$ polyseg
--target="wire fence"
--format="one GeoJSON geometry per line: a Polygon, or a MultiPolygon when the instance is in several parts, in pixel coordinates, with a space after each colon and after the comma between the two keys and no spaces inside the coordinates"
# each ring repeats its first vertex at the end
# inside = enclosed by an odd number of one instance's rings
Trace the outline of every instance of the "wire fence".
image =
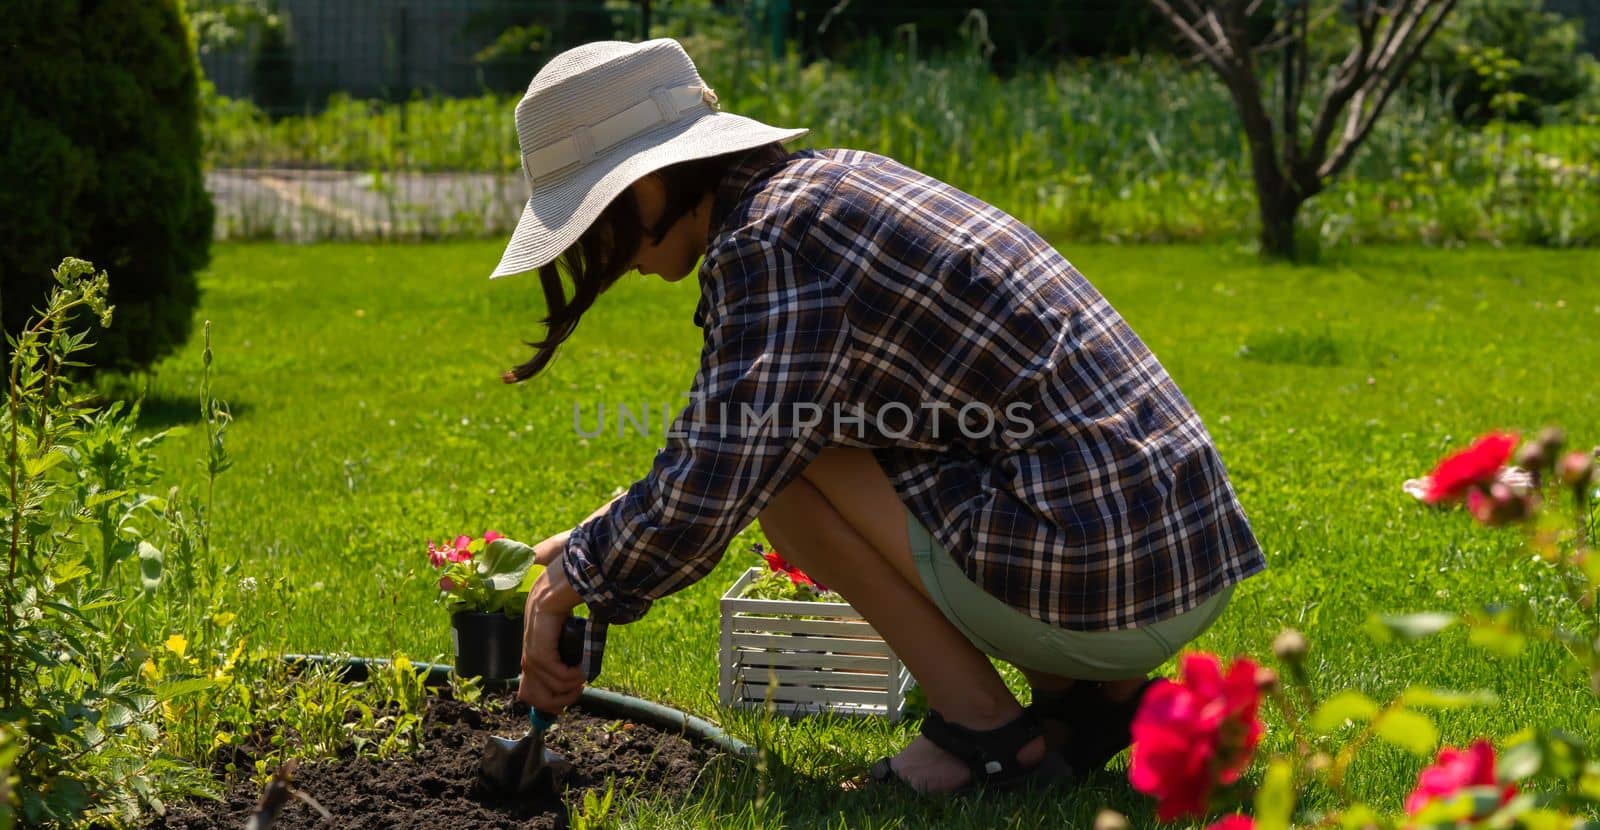
{"type": "MultiPolygon", "coordinates": [[[[811,143],[875,150],[918,166],[1057,233],[1078,238],[1162,240],[1247,236],[1254,216],[1247,158],[1227,94],[1208,76],[1167,57],[1109,58],[1011,77],[1009,69],[1039,43],[1068,44],[1068,53],[1113,42],[1130,49],[1161,35],[1162,25],[1141,15],[1145,4],[1081,2],[1082,16],[1038,16],[1043,0],[1001,0],[974,14],[957,0],[917,11],[919,24],[895,23],[878,6],[828,0],[756,0],[655,4],[625,0],[278,0],[281,28],[257,31],[236,48],[202,54],[202,66],[216,90],[206,106],[207,176],[218,210],[217,237],[299,241],[507,236],[529,196],[519,168],[513,112],[517,100],[545,59],[574,44],[600,39],[637,40],[644,31],[679,38],[728,109],[779,125],[812,127],[811,143]]],[[[1600,123],[1593,98],[1550,111],[1543,127],[1516,125],[1493,131],[1455,127],[1443,93],[1396,104],[1347,178],[1359,195],[1321,198],[1333,213],[1310,215],[1323,238],[1421,238],[1600,244],[1600,123]]]]}

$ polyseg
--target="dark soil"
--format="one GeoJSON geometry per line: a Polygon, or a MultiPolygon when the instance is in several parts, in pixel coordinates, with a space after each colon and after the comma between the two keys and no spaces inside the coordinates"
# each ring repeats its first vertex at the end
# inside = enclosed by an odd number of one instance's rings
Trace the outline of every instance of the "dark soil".
{"type": "MultiPolygon", "coordinates": [[[[385,761],[346,754],[335,760],[300,766],[294,783],[334,815],[330,822],[298,799],[291,799],[273,826],[277,830],[344,828],[355,830],[398,828],[560,828],[568,825],[567,804],[580,804],[584,790],[597,789],[601,795],[613,778],[618,798],[626,794],[686,795],[715,750],[644,724],[619,721],[573,706],[547,734],[547,745],[573,762],[564,793],[508,797],[490,790],[479,778],[478,765],[487,736],[520,737],[528,732],[527,708],[506,696],[489,697],[474,707],[448,699],[432,698],[425,719],[424,747],[416,756],[385,761]]],[[[243,827],[261,795],[261,789],[247,779],[231,783],[221,801],[198,801],[175,806],[148,826],[151,830],[187,830],[243,827]]]]}

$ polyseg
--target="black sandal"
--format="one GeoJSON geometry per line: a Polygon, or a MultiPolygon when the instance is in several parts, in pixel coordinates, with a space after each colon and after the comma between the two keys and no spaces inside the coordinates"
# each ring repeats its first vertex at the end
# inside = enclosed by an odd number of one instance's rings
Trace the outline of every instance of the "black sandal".
{"type": "MultiPolygon", "coordinates": [[[[1039,724],[1030,712],[1024,711],[1013,721],[991,730],[979,731],[948,722],[937,710],[929,710],[922,723],[921,734],[935,745],[968,765],[972,780],[951,794],[959,794],[981,789],[1004,791],[1027,785],[1065,780],[1072,776],[1072,769],[1059,753],[1048,749],[1040,763],[1023,767],[1016,758],[1023,747],[1042,734],[1039,724]]],[[[891,781],[904,782],[893,769],[889,757],[876,761],[870,771],[871,780],[880,783],[891,781]]]]}
{"type": "Polygon", "coordinates": [[[1105,697],[1103,684],[1079,680],[1067,689],[1056,693],[1035,693],[1033,701],[1026,709],[1037,718],[1059,721],[1067,728],[1066,744],[1060,751],[1067,763],[1078,773],[1087,774],[1102,771],[1113,758],[1131,744],[1131,723],[1145,694],[1155,682],[1157,678],[1147,678],[1136,691],[1125,700],[1115,702],[1105,697]]]}

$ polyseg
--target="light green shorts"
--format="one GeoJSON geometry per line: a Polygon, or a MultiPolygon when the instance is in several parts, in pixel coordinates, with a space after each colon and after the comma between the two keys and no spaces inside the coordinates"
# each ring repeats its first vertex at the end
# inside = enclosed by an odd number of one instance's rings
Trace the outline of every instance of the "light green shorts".
{"type": "Polygon", "coordinates": [[[1140,628],[1109,631],[1074,631],[1047,624],[1009,606],[968,579],[943,546],[934,541],[922,524],[908,512],[908,529],[913,557],[923,583],[942,612],[980,651],[1016,666],[1063,677],[1095,681],[1118,680],[1144,676],[1161,665],[1215,622],[1234,591],[1230,585],[1188,612],[1140,628]]]}

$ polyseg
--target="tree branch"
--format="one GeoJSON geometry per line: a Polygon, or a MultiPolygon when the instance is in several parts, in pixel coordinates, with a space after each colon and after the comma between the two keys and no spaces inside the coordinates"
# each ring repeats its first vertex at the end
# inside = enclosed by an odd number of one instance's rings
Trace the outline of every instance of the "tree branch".
{"type": "Polygon", "coordinates": [[[1328,145],[1337,123],[1347,106],[1369,78],[1368,57],[1372,51],[1378,23],[1380,18],[1374,6],[1364,6],[1355,21],[1358,37],[1357,45],[1335,71],[1321,102],[1312,120],[1306,154],[1302,157],[1300,167],[1292,173],[1303,186],[1320,177],[1319,171],[1328,155],[1328,145]]]}
{"type": "Polygon", "coordinates": [[[1363,99],[1351,112],[1352,117],[1336,148],[1318,170],[1319,178],[1326,180],[1339,174],[1350,162],[1356,150],[1370,132],[1410,67],[1456,5],[1458,0],[1423,0],[1423,7],[1413,23],[1412,30],[1422,20],[1428,7],[1437,8],[1438,12],[1418,36],[1412,37],[1404,48],[1397,46],[1395,50],[1396,57],[1383,67],[1383,71],[1374,76],[1377,95],[1369,111],[1365,109],[1363,99]]]}
{"type": "Polygon", "coordinates": [[[1195,47],[1204,60],[1225,80],[1230,76],[1230,67],[1216,47],[1200,33],[1188,19],[1165,0],[1151,0],[1152,5],[1177,29],[1180,34],[1191,46],[1195,47]]]}

